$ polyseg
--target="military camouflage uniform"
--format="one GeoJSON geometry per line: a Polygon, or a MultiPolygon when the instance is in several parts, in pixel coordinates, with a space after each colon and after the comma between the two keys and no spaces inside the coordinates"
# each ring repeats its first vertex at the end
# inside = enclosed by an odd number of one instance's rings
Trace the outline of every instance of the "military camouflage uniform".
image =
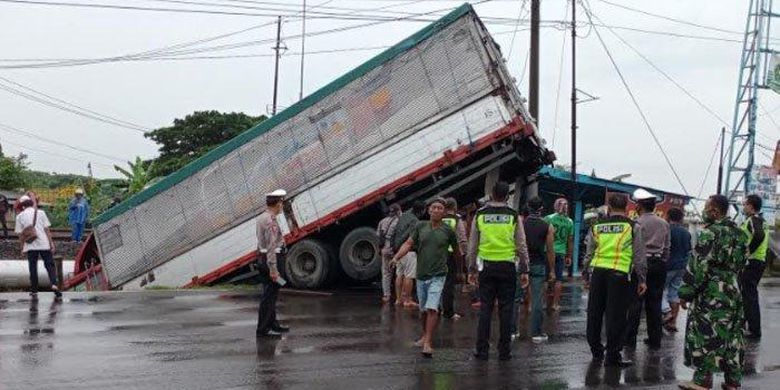
{"type": "Polygon", "coordinates": [[[728,384],[739,385],[742,378],[743,346],[743,304],[737,282],[737,277],[745,266],[747,261],[747,237],[740,228],[726,217],[706,226],[699,234],[694,256],[683,279],[684,283],[679,290],[680,298],[691,304],[686,329],[684,358],[685,365],[695,369],[694,382],[699,385],[711,385],[711,373],[723,371],[728,384]]]}

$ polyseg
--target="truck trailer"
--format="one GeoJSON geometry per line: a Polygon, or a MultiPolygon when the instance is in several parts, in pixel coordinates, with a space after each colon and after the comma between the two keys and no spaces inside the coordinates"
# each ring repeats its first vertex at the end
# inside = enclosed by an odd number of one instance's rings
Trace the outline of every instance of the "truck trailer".
{"type": "Polygon", "coordinates": [[[439,196],[453,196],[461,202],[477,200],[485,195],[486,183],[499,179],[523,185],[539,168],[553,161],[553,154],[545,148],[498,47],[471,6],[467,3],[276,115],[241,134],[95,218],[93,232],[77,257],[76,276],[67,283],[72,289],[141,289],[153,286],[188,287],[240,280],[253,274],[257,252],[256,217],[265,209],[264,194],[281,187],[289,193],[279,220],[288,250],[282,273],[293,287],[315,289],[337,282],[373,280],[380,272],[381,258],[375,226],[391,202],[407,207],[413,202],[439,196]]]}

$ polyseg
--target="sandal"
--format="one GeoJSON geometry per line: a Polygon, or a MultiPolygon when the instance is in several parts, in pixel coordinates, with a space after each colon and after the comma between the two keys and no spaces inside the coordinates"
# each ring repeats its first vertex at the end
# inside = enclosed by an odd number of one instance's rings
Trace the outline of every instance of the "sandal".
{"type": "Polygon", "coordinates": [[[690,390],[709,390],[710,388],[711,387],[706,387],[699,385],[692,381],[685,381],[687,382],[682,382],[678,384],[679,389],[690,390]]]}

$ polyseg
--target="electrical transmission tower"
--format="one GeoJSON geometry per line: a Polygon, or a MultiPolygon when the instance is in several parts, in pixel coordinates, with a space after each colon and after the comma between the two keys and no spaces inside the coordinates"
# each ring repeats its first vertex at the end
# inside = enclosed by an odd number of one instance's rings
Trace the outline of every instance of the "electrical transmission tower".
{"type": "Polygon", "coordinates": [[[773,0],[750,0],[741,55],[739,76],[728,159],[727,172],[725,176],[725,187],[723,193],[727,195],[732,202],[737,202],[736,195],[740,193],[747,193],[751,178],[751,173],[754,167],[754,160],[756,129],[759,93],[760,89],[767,89],[766,76],[771,55],[780,53],[770,48],[771,36],[771,23],[773,18],[780,16],[772,10],[773,0]]]}

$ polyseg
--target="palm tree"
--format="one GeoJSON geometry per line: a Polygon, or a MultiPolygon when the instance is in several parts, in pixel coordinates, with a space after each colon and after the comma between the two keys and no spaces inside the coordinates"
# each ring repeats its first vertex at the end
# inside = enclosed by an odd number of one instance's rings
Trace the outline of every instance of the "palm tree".
{"type": "Polygon", "coordinates": [[[149,184],[152,179],[150,173],[152,168],[153,162],[146,164],[140,157],[136,157],[135,162],[128,162],[129,169],[127,169],[114,165],[114,169],[123,175],[125,182],[123,186],[125,189],[127,195],[132,195],[144,189],[149,184]]]}

